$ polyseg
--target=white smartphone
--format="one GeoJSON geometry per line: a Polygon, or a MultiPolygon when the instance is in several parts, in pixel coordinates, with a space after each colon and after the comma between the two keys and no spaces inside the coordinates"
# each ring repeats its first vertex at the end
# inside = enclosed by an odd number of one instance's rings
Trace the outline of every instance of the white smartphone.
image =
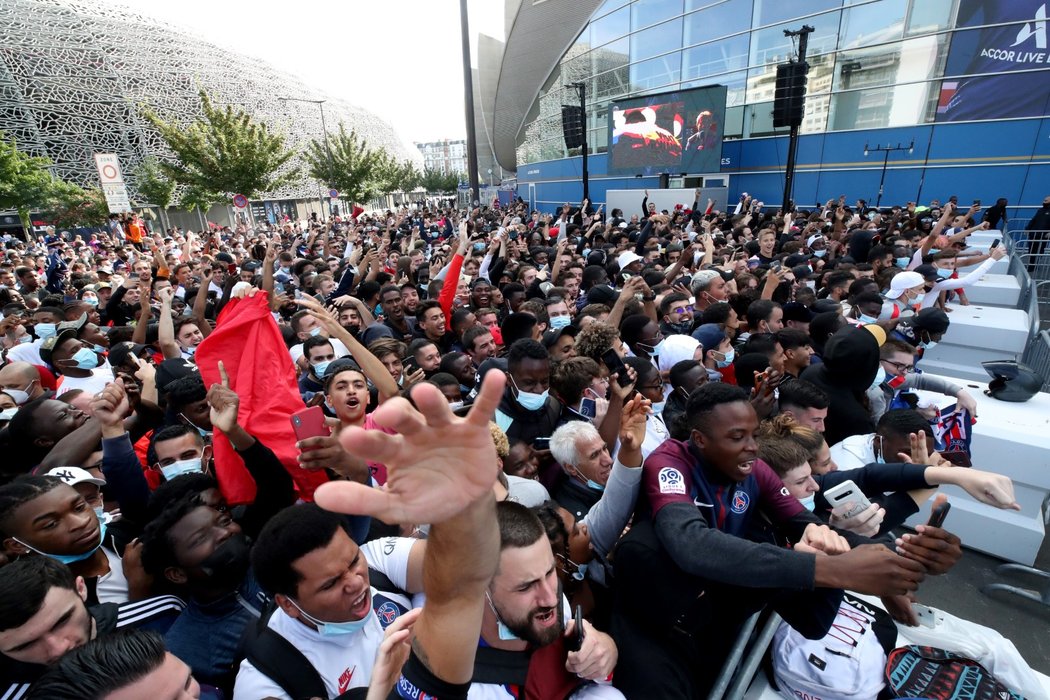
{"type": "Polygon", "coordinates": [[[824,496],[838,516],[845,519],[853,517],[870,507],[871,503],[861,490],[851,480],[847,480],[826,490],[824,496]],[[853,508],[845,509],[846,503],[853,503],[853,508]]]}
{"type": "Polygon", "coordinates": [[[921,626],[929,628],[933,628],[937,626],[938,622],[936,610],[928,606],[917,603],[912,603],[912,608],[916,615],[921,626]]]}

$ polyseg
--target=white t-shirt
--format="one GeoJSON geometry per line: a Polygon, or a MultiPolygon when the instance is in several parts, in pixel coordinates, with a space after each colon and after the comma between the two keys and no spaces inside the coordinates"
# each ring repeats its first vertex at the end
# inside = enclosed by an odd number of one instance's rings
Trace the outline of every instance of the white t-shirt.
{"type": "MultiPolygon", "coordinates": [[[[350,352],[340,340],[333,338],[328,338],[329,341],[333,347],[335,356],[337,358],[350,356],[350,352]]],[[[303,356],[303,342],[289,348],[289,352],[293,363],[297,363],[303,356]]]]}
{"type": "Polygon", "coordinates": [[[100,603],[124,603],[128,601],[128,582],[123,571],[122,560],[113,552],[106,547],[101,547],[109,562],[110,571],[97,579],[96,593],[100,603]]]}
{"type": "Polygon", "coordinates": [[[92,394],[98,393],[104,389],[106,385],[113,382],[114,378],[112,370],[109,366],[105,366],[94,369],[89,377],[74,377],[63,375],[61,383],[56,392],[56,398],[74,389],[82,389],[85,393],[92,394]]]}
{"type": "Polygon", "coordinates": [[[19,361],[41,366],[46,366],[39,354],[39,350],[43,340],[35,340],[30,343],[19,344],[11,348],[7,352],[7,358],[9,362],[14,362],[19,361]]]}
{"type": "Polygon", "coordinates": [[[839,471],[844,471],[861,468],[876,461],[873,446],[874,434],[851,435],[830,447],[830,455],[839,471]]]}
{"type": "MultiPolygon", "coordinates": [[[[267,626],[282,636],[298,649],[317,671],[325,686],[328,697],[335,697],[353,688],[368,687],[377,652],[384,638],[384,631],[375,613],[370,611],[368,623],[360,630],[351,634],[324,636],[278,609],[272,615],[267,626]]],[[[279,685],[256,669],[247,659],[240,663],[234,690],[234,698],[277,698],[281,700],[292,700],[279,685]]],[[[373,587],[370,594],[374,595],[378,592],[373,587]]]]}

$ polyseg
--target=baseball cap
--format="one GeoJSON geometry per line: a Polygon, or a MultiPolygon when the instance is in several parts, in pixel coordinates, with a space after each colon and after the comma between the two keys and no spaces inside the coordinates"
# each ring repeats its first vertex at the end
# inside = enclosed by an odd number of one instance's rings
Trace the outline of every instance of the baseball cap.
{"type": "Polygon", "coordinates": [[[53,367],[52,356],[53,349],[66,340],[77,336],[77,330],[67,327],[65,328],[60,328],[55,335],[48,338],[43,341],[40,347],[39,352],[40,357],[48,366],[53,367]]]}
{"type": "Polygon", "coordinates": [[[620,270],[624,269],[632,263],[644,260],[641,256],[631,251],[625,251],[618,256],[617,263],[620,270]]]}
{"type": "Polygon", "coordinates": [[[922,275],[914,271],[906,271],[898,274],[893,277],[890,284],[890,289],[886,293],[886,297],[892,299],[896,299],[900,297],[905,290],[919,286],[924,285],[925,281],[922,275]]]}
{"type": "Polygon", "coordinates": [[[156,368],[156,378],[155,382],[158,389],[163,391],[168,385],[177,380],[187,376],[196,375],[200,374],[199,368],[193,363],[183,358],[173,358],[162,361],[156,368]]]}
{"type": "Polygon", "coordinates": [[[726,336],[725,332],[719,324],[713,323],[708,323],[700,326],[692,332],[692,337],[698,341],[704,349],[704,352],[716,349],[722,343],[726,336]]]}
{"type": "Polygon", "coordinates": [[[550,329],[544,332],[542,339],[543,345],[548,348],[552,347],[563,335],[569,335],[574,338],[579,334],[579,329],[572,325],[568,325],[560,329],[550,329]]]}
{"type": "Polygon", "coordinates": [[[809,237],[806,242],[806,247],[812,248],[815,243],[822,242],[826,242],[826,237],[821,234],[814,234],[809,237]]]}
{"type": "Polygon", "coordinates": [[[814,314],[808,307],[801,303],[797,302],[789,302],[784,304],[782,308],[784,321],[791,321],[808,323],[812,321],[814,314]]]}
{"type": "Polygon", "coordinates": [[[930,263],[917,266],[913,271],[921,276],[928,281],[935,281],[939,278],[936,267],[930,263]]]}
{"type": "Polygon", "coordinates": [[[949,317],[943,310],[935,308],[926,308],[919,311],[912,322],[912,327],[928,331],[934,333],[943,333],[948,330],[950,323],[949,317]]]}
{"type": "Polygon", "coordinates": [[[62,322],[57,325],[57,330],[71,329],[79,333],[79,332],[87,322],[88,316],[86,312],[81,315],[81,316],[74,320],[62,322]]]}
{"type": "Polygon", "coordinates": [[[587,300],[589,304],[605,304],[610,306],[614,304],[619,297],[619,292],[615,291],[611,286],[605,284],[601,285],[596,285],[587,292],[587,300]]]}
{"type": "Polygon", "coordinates": [[[138,357],[139,355],[146,347],[145,345],[125,341],[117,344],[110,349],[108,355],[108,359],[111,366],[115,367],[119,367],[125,363],[130,356],[138,357]]]}
{"type": "Polygon", "coordinates": [[[71,466],[64,466],[62,467],[56,467],[47,472],[46,476],[56,477],[69,486],[73,486],[79,483],[87,483],[102,487],[106,484],[105,480],[92,476],[91,473],[79,467],[71,466]]]}
{"type": "Polygon", "coordinates": [[[886,342],[887,338],[885,330],[881,327],[875,324],[866,324],[861,326],[864,330],[868,331],[876,340],[880,347],[886,342]]]}

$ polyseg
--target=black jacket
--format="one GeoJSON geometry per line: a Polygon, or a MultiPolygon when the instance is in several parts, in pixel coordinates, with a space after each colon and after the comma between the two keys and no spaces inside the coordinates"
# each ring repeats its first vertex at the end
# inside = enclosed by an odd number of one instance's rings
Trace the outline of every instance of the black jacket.
{"type": "Polygon", "coordinates": [[[868,409],[865,393],[875,379],[879,364],[879,346],[874,336],[862,328],[849,326],[836,332],[826,343],[821,364],[812,365],[804,370],[800,378],[813,383],[825,391],[831,400],[825,424],[825,438],[828,444],[832,445],[851,435],[873,433],[875,425],[868,409]]]}

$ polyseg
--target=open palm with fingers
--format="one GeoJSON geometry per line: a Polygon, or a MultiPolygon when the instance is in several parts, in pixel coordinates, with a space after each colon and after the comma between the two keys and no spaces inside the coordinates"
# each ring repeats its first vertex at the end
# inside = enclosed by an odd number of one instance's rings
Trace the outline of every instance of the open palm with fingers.
{"type": "Polygon", "coordinates": [[[397,432],[392,435],[375,430],[348,428],[341,432],[340,439],[348,453],[386,464],[389,477],[384,488],[372,488],[358,483],[336,482],[323,485],[316,492],[316,501],[321,507],[338,512],[369,515],[388,523],[439,523],[456,515],[491,490],[498,473],[497,457],[488,425],[502,395],[505,379],[501,373],[489,373],[473,406],[465,419],[454,416],[445,398],[435,386],[422,384],[411,389],[418,410],[403,398],[394,398],[381,405],[373,415],[375,423],[397,432]]]}

